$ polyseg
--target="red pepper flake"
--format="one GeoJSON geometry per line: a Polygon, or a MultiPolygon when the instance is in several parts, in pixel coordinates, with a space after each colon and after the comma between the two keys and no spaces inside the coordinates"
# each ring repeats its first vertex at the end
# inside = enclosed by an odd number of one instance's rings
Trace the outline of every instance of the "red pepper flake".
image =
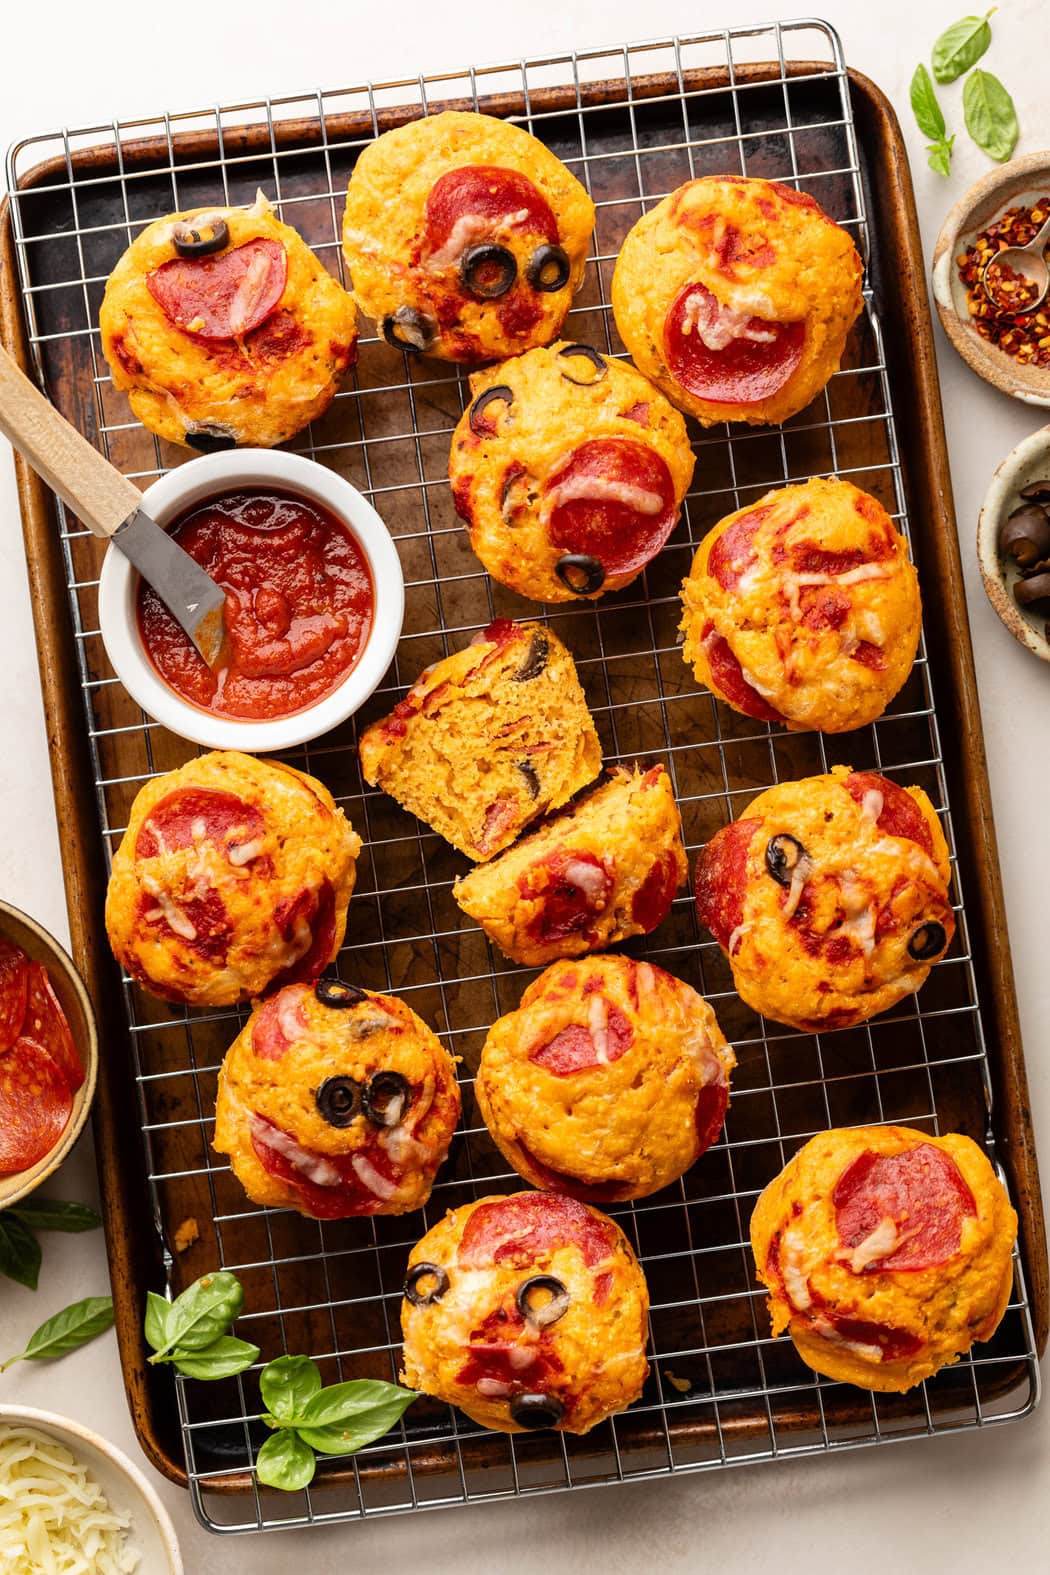
{"type": "Polygon", "coordinates": [[[1050,367],[1050,317],[1046,302],[1035,312],[1025,310],[1037,293],[1033,285],[1007,265],[994,264],[989,268],[988,283],[996,299],[993,303],[981,285],[982,272],[995,256],[1009,248],[1029,244],[1050,213],[1050,194],[1030,206],[1018,206],[1008,209],[974,241],[956,260],[960,278],[966,289],[968,310],[973,329],[983,338],[1024,365],[1050,367]]]}

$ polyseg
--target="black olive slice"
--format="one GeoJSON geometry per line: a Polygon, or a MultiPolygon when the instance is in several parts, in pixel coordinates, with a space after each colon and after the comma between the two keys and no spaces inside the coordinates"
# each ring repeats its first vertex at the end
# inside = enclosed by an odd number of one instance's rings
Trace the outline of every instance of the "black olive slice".
{"type": "Polygon", "coordinates": [[[362,1087],[352,1078],[345,1076],[335,1076],[325,1080],[316,1090],[315,1101],[319,1112],[326,1123],[336,1128],[346,1128],[360,1114],[362,1102],[362,1087]]]}
{"type": "Polygon", "coordinates": [[[523,1282],[517,1291],[516,1302],[519,1311],[526,1320],[541,1329],[556,1322],[567,1312],[570,1302],[570,1295],[564,1283],[553,1275],[537,1275],[523,1282]]]}
{"type": "Polygon", "coordinates": [[[937,956],[944,949],[947,937],[944,926],[935,921],[929,921],[915,930],[908,940],[907,949],[910,956],[917,961],[925,961],[937,956]]]}
{"type": "Polygon", "coordinates": [[[563,289],[570,277],[571,265],[567,254],[561,246],[546,244],[536,249],[529,261],[526,270],[526,277],[530,285],[538,292],[553,293],[563,289]]]}
{"type": "Polygon", "coordinates": [[[767,870],[773,879],[783,886],[790,886],[793,872],[806,855],[805,850],[800,842],[789,834],[778,834],[769,841],[766,850],[765,859],[767,870]]]}
{"type": "Polygon", "coordinates": [[[607,376],[608,368],[604,357],[593,347],[583,344],[570,344],[558,351],[559,358],[584,358],[591,364],[593,375],[585,378],[576,377],[566,370],[562,371],[562,377],[578,386],[592,386],[607,376]]]}
{"type": "Polygon", "coordinates": [[[314,993],[320,1003],[333,1009],[348,1009],[367,999],[366,993],[355,986],[346,984],[335,978],[323,977],[315,982],[314,993]]]}
{"type": "Polygon", "coordinates": [[[564,1411],[562,1403],[556,1396],[539,1393],[526,1393],[512,1397],[509,1407],[511,1418],[517,1425],[530,1430],[535,1430],[555,1427],[561,1421],[564,1411]]]}
{"type": "Polygon", "coordinates": [[[1019,496],[1026,501],[1045,502],[1050,503],[1050,478],[1035,480],[1019,490],[1019,496]]]}
{"type": "Polygon", "coordinates": [[[586,596],[599,590],[604,583],[606,570],[599,560],[589,554],[564,554],[555,565],[555,573],[566,588],[575,595],[586,596]]]}
{"type": "Polygon", "coordinates": [[[410,353],[423,353],[432,344],[436,334],[436,323],[428,315],[414,308],[406,306],[383,318],[381,329],[384,339],[394,347],[410,353]]]}
{"type": "Polygon", "coordinates": [[[532,680],[541,674],[547,666],[549,657],[549,640],[545,634],[533,632],[528,650],[521,664],[513,674],[513,681],[524,682],[532,680]]]}
{"type": "Polygon", "coordinates": [[[533,765],[527,760],[516,763],[516,768],[523,778],[529,791],[530,796],[534,801],[538,798],[540,790],[540,783],[538,775],[533,765]]]}
{"type": "Polygon", "coordinates": [[[463,287],[478,299],[496,299],[507,293],[513,285],[517,276],[517,262],[513,253],[505,247],[490,242],[468,248],[460,259],[460,276],[463,287]]]}
{"type": "Polygon", "coordinates": [[[366,1116],[376,1126],[390,1128],[397,1126],[401,1121],[411,1101],[411,1088],[408,1082],[399,1072],[382,1071],[372,1075],[365,1086],[363,1093],[363,1103],[366,1116]]]}
{"type": "Polygon", "coordinates": [[[484,427],[479,427],[477,422],[489,404],[495,401],[502,401],[509,407],[513,401],[513,390],[507,385],[497,385],[484,391],[472,404],[469,411],[468,420],[471,429],[477,436],[485,436],[489,434],[484,427]]]}
{"type": "Polygon", "coordinates": [[[515,511],[515,505],[510,506],[510,496],[516,484],[526,476],[527,472],[511,464],[506,471],[500,492],[499,503],[501,516],[509,521],[511,516],[515,511]]]}
{"type": "Polygon", "coordinates": [[[198,229],[190,221],[178,221],[173,230],[173,242],[176,252],[181,256],[187,258],[200,257],[212,254],[220,250],[228,243],[229,237],[228,226],[223,219],[216,219],[198,229]]]}
{"type": "Polygon", "coordinates": [[[428,1262],[419,1262],[410,1268],[404,1286],[404,1297],[414,1306],[428,1306],[439,1300],[449,1289],[449,1279],[447,1273],[441,1266],[428,1262]],[[421,1288],[421,1282],[432,1279],[434,1285],[429,1289],[421,1288]]]}
{"type": "Polygon", "coordinates": [[[195,423],[186,429],[185,438],[186,444],[203,453],[218,452],[236,447],[237,439],[232,430],[217,423],[195,423]]]}

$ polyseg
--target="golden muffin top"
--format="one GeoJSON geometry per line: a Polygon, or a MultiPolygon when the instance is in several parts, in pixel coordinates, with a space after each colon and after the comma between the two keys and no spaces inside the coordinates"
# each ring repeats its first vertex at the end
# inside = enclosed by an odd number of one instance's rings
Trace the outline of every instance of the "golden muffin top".
{"type": "Polygon", "coordinates": [[[815,478],[803,484],[777,489],[719,522],[703,539],[682,588],[684,656],[700,680],[737,710],[760,719],[785,721],[789,727],[834,732],[848,731],[876,720],[910,673],[919,638],[921,611],[917,577],[904,540],[879,502],[845,480],[815,478]]]}

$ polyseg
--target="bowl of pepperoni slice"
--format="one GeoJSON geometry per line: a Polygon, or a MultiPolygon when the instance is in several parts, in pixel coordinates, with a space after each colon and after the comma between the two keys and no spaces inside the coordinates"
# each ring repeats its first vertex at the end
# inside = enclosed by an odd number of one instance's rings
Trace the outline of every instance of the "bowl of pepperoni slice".
{"type": "Polygon", "coordinates": [[[41,925],[21,911],[0,900],[0,1209],[24,1198],[56,1170],[71,1150],[86,1122],[95,1089],[99,1043],[93,1008],[84,983],[67,953],[41,925]]]}

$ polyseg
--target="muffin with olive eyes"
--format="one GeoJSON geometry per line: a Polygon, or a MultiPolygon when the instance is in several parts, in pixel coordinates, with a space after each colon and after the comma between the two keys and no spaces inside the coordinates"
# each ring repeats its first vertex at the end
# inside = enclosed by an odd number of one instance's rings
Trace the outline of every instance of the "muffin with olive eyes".
{"type": "Polygon", "coordinates": [[[580,1202],[555,1193],[525,1192],[484,1198],[451,1212],[416,1244],[410,1255],[401,1318],[405,1384],[456,1406],[482,1426],[509,1433],[548,1428],[583,1434],[639,1397],[648,1369],[646,1354],[648,1294],[644,1275],[622,1230],[606,1216],[580,1202]]]}
{"type": "Polygon", "coordinates": [[[404,1213],[425,1204],[459,1118],[460,1098],[453,1060],[427,1025],[399,998],[356,989],[333,979],[286,986],[257,1007],[227,1053],[219,1075],[214,1148],[230,1157],[232,1169],[250,1198],[264,1206],[292,1208],[316,1220],[404,1213]]]}
{"type": "Polygon", "coordinates": [[[949,896],[950,861],[934,805],[919,787],[905,788],[881,775],[840,766],[829,774],[777,785],[756,797],[739,818],[720,830],[702,850],[695,868],[695,896],[698,916],[729,959],[735,985],[744,1001],[763,1016],[810,1032],[850,1026],[892,1007],[921,986],[950,943],[955,927],[949,896]]]}
{"type": "Polygon", "coordinates": [[[590,346],[558,342],[472,375],[472,402],[453,434],[449,473],[456,509],[468,526],[472,548],[493,577],[520,594],[539,601],[556,602],[595,597],[630,584],[667,541],[676,524],[695,464],[683,419],[656,388],[625,362],[604,356],[590,346]]]}
{"type": "Polygon", "coordinates": [[[293,228],[279,221],[261,192],[252,206],[196,209],[159,218],[138,235],[109,276],[99,318],[101,344],[116,389],[126,392],[133,414],[160,438],[207,452],[239,445],[271,447],[288,439],[327,410],[345,370],[356,358],[357,328],[354,303],[293,228]]]}
{"type": "Polygon", "coordinates": [[[751,1238],[759,1280],[767,1287],[774,1337],[787,1330],[802,1359],[818,1373],[874,1391],[904,1392],[967,1352],[975,1341],[990,1339],[1006,1310],[1012,1284],[1012,1253],[1018,1219],[984,1152],[960,1133],[939,1137],[901,1126],[829,1130],[808,1142],[761,1194],[751,1219],[751,1238]]]}
{"type": "Polygon", "coordinates": [[[602,750],[569,652],[549,629],[499,618],[478,634],[470,644],[427,669],[390,715],[371,725],[360,740],[359,751],[365,781],[377,785],[470,858],[483,862],[507,847],[528,824],[565,803],[600,772],[602,750]]]}
{"type": "Polygon", "coordinates": [[[702,541],[682,588],[684,656],[699,681],[742,715],[835,734],[875,722],[906,681],[917,651],[922,616],[918,580],[904,540],[880,503],[849,483],[833,477],[775,490],[719,522],[702,541]]]}
{"type": "Polygon", "coordinates": [[[542,143],[519,127],[479,113],[448,111],[389,130],[362,151],[350,179],[343,223],[343,250],[357,304],[390,343],[407,351],[473,364],[516,354],[556,338],[582,279],[595,208],[581,184],[542,143]]]}
{"type": "Polygon", "coordinates": [[[688,181],[638,220],[625,240],[612,277],[612,303],[617,327],[636,365],[676,405],[705,424],[740,421],[753,424],[783,422],[810,403],[839,367],[850,328],[862,309],[862,262],[852,239],[809,195],[776,181],[719,174],[688,181]]]}

